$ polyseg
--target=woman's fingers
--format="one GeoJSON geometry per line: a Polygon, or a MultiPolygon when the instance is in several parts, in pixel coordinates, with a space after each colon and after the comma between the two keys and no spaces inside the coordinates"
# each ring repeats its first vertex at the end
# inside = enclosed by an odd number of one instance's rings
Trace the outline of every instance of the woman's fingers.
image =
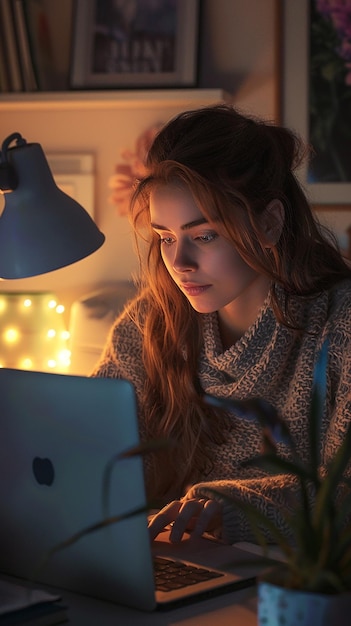
{"type": "Polygon", "coordinates": [[[169,538],[171,542],[177,542],[181,540],[186,531],[192,531],[196,525],[204,505],[205,501],[203,500],[192,500],[182,501],[178,513],[173,522],[169,538]]]}
{"type": "Polygon", "coordinates": [[[153,516],[148,525],[151,540],[154,540],[159,533],[163,531],[166,527],[173,523],[182,504],[181,500],[177,500],[170,503],[153,516]]]}
{"type": "Polygon", "coordinates": [[[194,528],[194,533],[200,536],[207,531],[211,531],[221,526],[222,520],[222,505],[218,502],[214,500],[207,500],[204,504],[199,516],[198,516],[196,524],[194,528]]]}
{"type": "Polygon", "coordinates": [[[193,532],[197,535],[200,535],[219,526],[221,522],[221,513],[222,509],[220,504],[214,500],[196,499],[191,499],[187,500],[177,500],[172,502],[165,507],[153,517],[149,524],[150,536],[152,540],[169,525],[171,524],[170,541],[175,542],[180,541],[187,530],[193,532]]]}

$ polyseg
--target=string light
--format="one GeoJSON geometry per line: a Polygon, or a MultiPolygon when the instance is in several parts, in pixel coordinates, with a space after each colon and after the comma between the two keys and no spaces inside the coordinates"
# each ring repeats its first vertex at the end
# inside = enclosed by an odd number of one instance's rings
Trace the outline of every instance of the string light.
{"type": "Polygon", "coordinates": [[[20,336],[20,335],[19,331],[15,328],[6,328],[3,335],[4,339],[4,342],[8,344],[13,344],[17,342],[20,336]]]}
{"type": "Polygon", "coordinates": [[[59,303],[57,297],[51,294],[41,292],[26,294],[14,292],[0,294],[0,352],[1,358],[0,367],[6,367],[22,369],[30,369],[40,371],[54,371],[58,373],[66,373],[69,369],[70,362],[69,339],[69,333],[66,327],[63,315],[65,307],[59,303]]]}
{"type": "Polygon", "coordinates": [[[21,360],[20,365],[21,365],[20,369],[23,369],[28,370],[33,369],[33,362],[31,358],[27,357],[26,357],[21,360]]]}

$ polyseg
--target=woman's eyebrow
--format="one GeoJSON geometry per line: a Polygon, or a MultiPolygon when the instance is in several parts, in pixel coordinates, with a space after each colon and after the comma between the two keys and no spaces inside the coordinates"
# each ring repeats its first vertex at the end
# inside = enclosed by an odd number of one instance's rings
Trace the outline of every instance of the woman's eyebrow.
{"type": "MultiPolygon", "coordinates": [[[[199,219],[192,221],[181,226],[181,230],[187,230],[202,224],[207,223],[209,221],[205,218],[199,218],[199,219]]],[[[166,231],[169,230],[166,226],[160,225],[153,223],[151,223],[151,227],[156,230],[162,230],[166,231]]]]}

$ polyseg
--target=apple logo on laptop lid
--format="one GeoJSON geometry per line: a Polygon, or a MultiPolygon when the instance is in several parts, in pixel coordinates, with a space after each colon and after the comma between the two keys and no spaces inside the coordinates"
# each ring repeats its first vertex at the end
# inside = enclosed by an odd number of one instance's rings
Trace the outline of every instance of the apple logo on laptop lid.
{"type": "Polygon", "coordinates": [[[53,484],[55,476],[54,468],[53,464],[49,458],[42,458],[37,456],[33,459],[32,466],[33,471],[35,479],[39,484],[44,485],[50,486],[53,484]]]}

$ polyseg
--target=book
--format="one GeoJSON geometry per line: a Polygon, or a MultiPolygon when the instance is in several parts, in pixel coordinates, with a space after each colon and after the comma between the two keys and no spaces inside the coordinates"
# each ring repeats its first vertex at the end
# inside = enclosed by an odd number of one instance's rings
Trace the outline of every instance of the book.
{"type": "Polygon", "coordinates": [[[34,71],[29,40],[26,18],[24,10],[24,0],[13,0],[14,23],[16,32],[20,64],[22,72],[23,86],[25,91],[34,91],[38,89],[37,80],[34,71]]]}
{"type": "Polygon", "coordinates": [[[10,91],[10,82],[7,62],[6,61],[6,53],[4,45],[3,23],[0,19],[0,92],[6,92],[10,91]]]}
{"type": "Polygon", "coordinates": [[[5,62],[8,69],[10,91],[18,92],[23,90],[23,85],[17,41],[13,18],[11,2],[13,0],[1,0],[0,5],[0,21],[2,24],[2,28],[1,32],[3,39],[3,43],[5,62]]]}
{"type": "Polygon", "coordinates": [[[29,47],[31,52],[31,56],[38,89],[42,91],[55,91],[57,78],[53,54],[52,37],[52,31],[47,4],[42,0],[27,0],[23,6],[28,36],[29,47]]]}
{"type": "Polygon", "coordinates": [[[67,609],[61,602],[60,596],[23,584],[15,583],[9,580],[0,578],[0,626],[13,626],[17,625],[30,626],[49,626],[62,623],[68,620],[67,609]]]}

